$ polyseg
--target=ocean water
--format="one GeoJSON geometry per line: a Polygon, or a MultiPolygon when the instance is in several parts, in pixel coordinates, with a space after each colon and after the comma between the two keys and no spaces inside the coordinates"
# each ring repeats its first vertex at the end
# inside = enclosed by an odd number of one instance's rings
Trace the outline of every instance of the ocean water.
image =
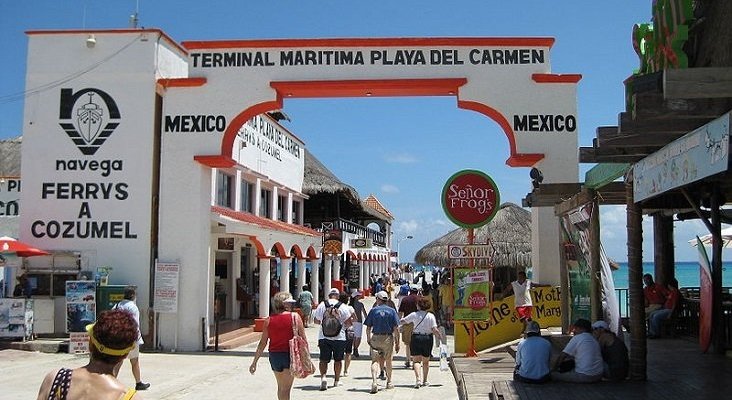
{"type": "MultiPolygon", "coordinates": [[[[676,262],[675,267],[675,276],[679,283],[679,288],[688,287],[700,287],[700,271],[698,262],[676,262]]],[[[619,262],[620,268],[612,273],[616,289],[624,289],[628,288],[628,271],[627,262],[619,262]]],[[[722,287],[732,287],[732,262],[723,261],[723,272],[722,287]]],[[[653,274],[654,272],[654,266],[653,262],[643,262],[643,272],[653,274]]]]}

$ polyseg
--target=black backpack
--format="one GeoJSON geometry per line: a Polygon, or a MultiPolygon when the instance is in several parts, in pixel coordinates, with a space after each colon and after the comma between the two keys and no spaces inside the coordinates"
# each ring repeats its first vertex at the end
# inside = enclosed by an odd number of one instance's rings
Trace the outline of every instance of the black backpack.
{"type": "Polygon", "coordinates": [[[338,337],[342,329],[342,324],[339,318],[340,314],[338,310],[342,303],[340,302],[333,305],[326,301],[325,304],[326,308],[323,316],[322,325],[322,329],[324,337],[338,337]]]}

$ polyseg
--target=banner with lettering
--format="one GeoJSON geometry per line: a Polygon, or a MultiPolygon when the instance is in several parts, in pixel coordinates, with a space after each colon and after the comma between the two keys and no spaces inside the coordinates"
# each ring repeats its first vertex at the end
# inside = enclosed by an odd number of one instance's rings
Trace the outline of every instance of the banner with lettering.
{"type": "Polygon", "coordinates": [[[589,202],[562,216],[561,221],[569,282],[569,290],[570,308],[569,320],[574,321],[579,318],[591,320],[591,298],[590,294],[591,276],[590,261],[591,257],[590,234],[590,222],[593,210],[593,203],[589,202]]]}
{"type": "Polygon", "coordinates": [[[485,269],[480,270],[464,268],[455,268],[453,272],[456,283],[454,287],[454,320],[484,320],[488,319],[490,308],[489,309],[490,290],[489,281],[490,283],[489,270],[485,269]]]}
{"type": "MultiPolygon", "coordinates": [[[[514,296],[509,296],[504,299],[492,302],[489,308],[489,314],[487,319],[479,321],[474,321],[475,343],[475,351],[481,351],[517,339],[521,336],[523,326],[515,312],[514,301],[514,296]]],[[[531,293],[533,305],[532,318],[543,328],[561,326],[561,303],[560,288],[541,287],[531,289],[531,293]]],[[[463,353],[467,351],[470,338],[469,334],[471,323],[457,321],[455,325],[455,353],[463,353]]]]}

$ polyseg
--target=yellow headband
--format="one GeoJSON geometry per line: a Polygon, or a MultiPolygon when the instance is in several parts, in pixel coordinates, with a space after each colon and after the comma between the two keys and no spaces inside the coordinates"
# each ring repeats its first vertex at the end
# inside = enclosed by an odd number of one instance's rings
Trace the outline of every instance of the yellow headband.
{"type": "Polygon", "coordinates": [[[122,356],[126,355],[134,348],[135,344],[134,341],[129,347],[122,349],[116,349],[110,348],[102,344],[94,337],[93,330],[94,324],[90,324],[86,326],[86,329],[89,334],[90,340],[92,343],[101,353],[113,356],[122,356]]]}

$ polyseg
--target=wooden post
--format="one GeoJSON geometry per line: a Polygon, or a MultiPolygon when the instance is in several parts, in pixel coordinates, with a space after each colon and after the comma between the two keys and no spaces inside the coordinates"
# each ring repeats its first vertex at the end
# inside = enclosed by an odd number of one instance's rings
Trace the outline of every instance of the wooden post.
{"type": "Polygon", "coordinates": [[[718,354],[725,354],[725,332],[723,328],[722,299],[722,244],[721,231],[720,208],[720,193],[718,187],[713,187],[712,192],[710,206],[712,230],[712,269],[711,273],[712,277],[712,352],[718,354]]]}
{"type": "Polygon", "coordinates": [[[654,242],[654,269],[655,281],[665,286],[675,275],[675,268],[673,238],[673,220],[671,216],[665,216],[661,214],[653,214],[654,242]]]}
{"type": "MultiPolygon", "coordinates": [[[[468,350],[465,357],[477,357],[475,342],[475,325],[474,321],[470,321],[469,325],[470,337],[468,350]]],[[[468,244],[470,245],[474,244],[474,228],[468,228],[467,233],[468,244]]],[[[474,268],[474,260],[470,259],[469,263],[470,269],[474,268]]]]}
{"type": "Polygon", "coordinates": [[[642,208],[634,202],[633,195],[632,168],[626,177],[627,231],[628,259],[628,277],[629,287],[631,338],[630,349],[630,380],[647,380],[647,351],[645,317],[644,297],[642,283],[642,208]]]}

